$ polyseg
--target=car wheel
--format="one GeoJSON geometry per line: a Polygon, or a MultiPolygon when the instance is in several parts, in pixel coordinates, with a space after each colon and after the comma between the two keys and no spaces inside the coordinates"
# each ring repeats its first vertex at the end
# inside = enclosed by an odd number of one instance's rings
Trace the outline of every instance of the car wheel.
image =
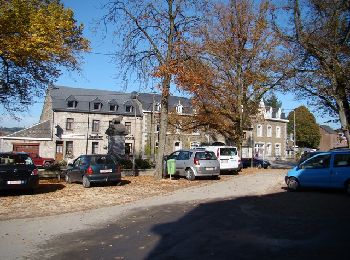
{"type": "Polygon", "coordinates": [[[263,166],[259,163],[257,166],[258,169],[261,169],[262,167],[263,166]]]}
{"type": "Polygon", "coordinates": [[[287,185],[289,190],[292,191],[297,191],[299,188],[299,183],[297,179],[293,177],[292,177],[288,179],[287,185]]]}
{"type": "Polygon", "coordinates": [[[67,174],[66,173],[65,178],[66,183],[70,183],[68,184],[72,183],[70,176],[67,174]]]}
{"type": "Polygon", "coordinates": [[[191,169],[187,169],[186,172],[186,178],[191,181],[193,181],[195,179],[195,175],[193,171],[191,169]]]}
{"type": "Polygon", "coordinates": [[[50,167],[51,165],[51,163],[49,162],[45,162],[44,165],[45,170],[46,169],[50,167]]]}
{"type": "Polygon", "coordinates": [[[86,176],[83,176],[83,186],[84,188],[88,188],[92,185],[91,184],[89,180],[86,176]]]}

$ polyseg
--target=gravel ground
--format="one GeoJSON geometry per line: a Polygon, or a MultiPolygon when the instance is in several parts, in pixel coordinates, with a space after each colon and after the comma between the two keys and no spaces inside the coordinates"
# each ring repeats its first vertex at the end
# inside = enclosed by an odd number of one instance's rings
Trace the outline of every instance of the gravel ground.
{"type": "Polygon", "coordinates": [[[4,195],[0,197],[1,202],[0,215],[2,219],[0,223],[0,259],[12,259],[23,258],[34,253],[38,246],[46,241],[62,234],[104,226],[110,221],[126,216],[135,210],[172,203],[207,201],[229,198],[268,194],[283,191],[285,170],[270,170],[245,170],[239,175],[223,175],[220,180],[200,180],[192,182],[183,179],[177,180],[165,180],[153,181],[152,177],[143,176],[124,178],[124,185],[108,187],[95,187],[91,189],[84,189],[79,183],[66,186],[62,183],[56,183],[60,188],[48,189],[48,193],[43,191],[33,195],[18,194],[4,195]],[[94,205],[86,206],[87,202],[94,205]]]}

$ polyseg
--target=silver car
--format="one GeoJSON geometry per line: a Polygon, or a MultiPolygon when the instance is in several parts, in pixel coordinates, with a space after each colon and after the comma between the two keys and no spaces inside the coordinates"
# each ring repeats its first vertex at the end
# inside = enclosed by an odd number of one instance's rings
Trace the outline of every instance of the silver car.
{"type": "Polygon", "coordinates": [[[215,179],[219,177],[220,171],[220,164],[215,154],[211,151],[200,150],[192,149],[186,150],[179,150],[174,152],[166,157],[166,161],[171,159],[175,159],[175,175],[181,176],[185,176],[189,180],[193,180],[199,176],[210,176],[215,179]]]}

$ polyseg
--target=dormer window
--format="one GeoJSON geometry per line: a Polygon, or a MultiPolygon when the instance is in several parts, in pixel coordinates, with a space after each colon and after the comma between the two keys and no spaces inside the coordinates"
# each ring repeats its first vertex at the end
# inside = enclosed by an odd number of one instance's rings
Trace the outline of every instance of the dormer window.
{"type": "Polygon", "coordinates": [[[102,106],[102,103],[98,102],[94,102],[93,105],[93,109],[96,110],[101,110],[102,106]]]}
{"type": "Polygon", "coordinates": [[[70,108],[76,108],[77,106],[77,104],[78,102],[74,100],[70,100],[72,101],[67,101],[67,107],[70,108]]]}
{"type": "Polygon", "coordinates": [[[130,105],[126,105],[125,110],[127,113],[133,112],[134,111],[134,107],[130,105]]]}
{"type": "Polygon", "coordinates": [[[114,112],[116,112],[118,109],[118,105],[112,104],[110,104],[109,109],[109,111],[114,112]]]}
{"type": "Polygon", "coordinates": [[[183,106],[180,104],[179,103],[176,107],[176,111],[178,114],[182,114],[183,106]]]}

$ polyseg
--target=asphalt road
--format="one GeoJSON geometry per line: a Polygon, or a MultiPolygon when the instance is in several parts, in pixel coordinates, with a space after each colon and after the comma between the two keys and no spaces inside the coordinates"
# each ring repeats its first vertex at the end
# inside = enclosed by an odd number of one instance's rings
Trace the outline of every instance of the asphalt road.
{"type": "Polygon", "coordinates": [[[251,196],[199,204],[185,203],[162,206],[136,212],[127,217],[117,221],[104,228],[92,231],[85,231],[63,236],[57,240],[51,241],[43,247],[43,254],[53,259],[258,259],[349,259],[348,249],[350,225],[349,219],[350,215],[349,198],[340,193],[311,191],[313,192],[289,193],[284,192],[260,196],[251,196]]]}

